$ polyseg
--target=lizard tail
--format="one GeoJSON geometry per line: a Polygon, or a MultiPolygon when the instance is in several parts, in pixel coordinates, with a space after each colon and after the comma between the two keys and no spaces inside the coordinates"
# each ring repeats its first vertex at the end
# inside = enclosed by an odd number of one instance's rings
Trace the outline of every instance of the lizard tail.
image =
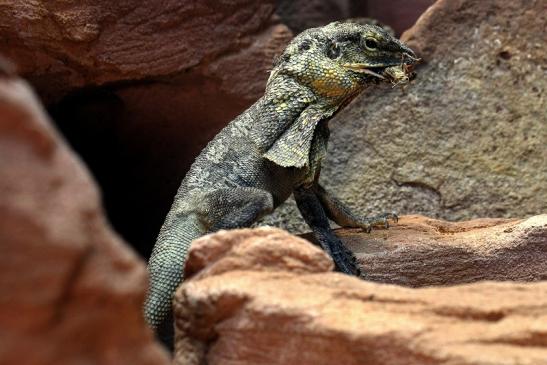
{"type": "Polygon", "coordinates": [[[148,264],[148,268],[150,277],[150,283],[144,307],[144,315],[149,325],[153,328],[158,328],[171,315],[173,294],[182,281],[185,262],[187,258],[188,250],[193,240],[201,236],[205,233],[197,217],[193,214],[182,217],[178,216],[165,222],[161,229],[148,264]]]}

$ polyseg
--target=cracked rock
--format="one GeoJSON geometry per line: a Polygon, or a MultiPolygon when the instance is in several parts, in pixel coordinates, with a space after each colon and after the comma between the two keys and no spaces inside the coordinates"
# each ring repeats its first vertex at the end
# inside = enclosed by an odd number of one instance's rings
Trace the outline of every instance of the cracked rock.
{"type": "MultiPolygon", "coordinates": [[[[414,289],[369,282],[345,275],[331,272],[333,263],[320,249],[303,240],[273,228],[224,231],[200,238],[192,246],[186,272],[190,278],[176,291],[175,299],[176,338],[174,363],[178,365],[210,364],[237,365],[285,364],[316,365],[339,364],[398,365],[516,365],[520,364],[543,365],[547,356],[547,283],[503,283],[485,282],[447,287],[435,287],[414,289]]],[[[542,241],[528,244],[545,247],[545,215],[520,222],[486,220],[465,222],[458,225],[415,217],[403,217],[401,231],[393,234],[400,237],[404,231],[409,236],[408,260],[418,259],[411,253],[435,244],[431,238],[442,232],[454,234],[454,241],[472,239],[467,244],[468,250],[481,259],[474,264],[479,268],[489,260],[486,252],[495,250],[495,243],[480,245],[474,236],[489,235],[493,238],[500,232],[514,230],[506,234],[511,238],[499,246],[526,245],[520,238],[541,232],[542,241]]],[[[514,264],[526,264],[531,250],[514,256],[513,266],[508,271],[527,270],[514,264]]],[[[437,272],[433,262],[421,261],[424,271],[437,272]]],[[[458,262],[445,261],[445,269],[458,268],[458,262]]],[[[451,246],[447,241],[438,240],[438,247],[451,246]]],[[[546,261],[544,248],[539,259],[546,261]]],[[[546,267],[534,265],[536,271],[546,267]]],[[[371,266],[371,272],[382,270],[371,266]]]]}

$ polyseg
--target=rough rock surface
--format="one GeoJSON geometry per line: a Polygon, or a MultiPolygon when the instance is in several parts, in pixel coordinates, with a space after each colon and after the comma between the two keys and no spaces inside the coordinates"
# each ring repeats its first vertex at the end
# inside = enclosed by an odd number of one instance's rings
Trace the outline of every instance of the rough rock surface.
{"type": "MultiPolygon", "coordinates": [[[[104,0],[92,2],[52,0],[31,2],[16,0],[9,0],[0,4],[0,16],[3,20],[0,31],[3,40],[0,51],[17,64],[20,73],[32,82],[46,99],[55,99],[72,89],[84,86],[99,85],[110,82],[145,80],[164,77],[164,82],[168,82],[172,76],[198,66],[208,59],[214,60],[218,55],[233,53],[252,44],[256,34],[268,27],[274,8],[272,1],[229,0],[220,2],[207,1],[199,2],[170,0],[141,2],[134,0],[128,0],[113,2],[104,0]]],[[[252,62],[257,60],[241,57],[242,63],[259,68],[252,62]]],[[[261,83],[264,78],[249,77],[247,81],[261,83]]]]}
{"type": "Polygon", "coordinates": [[[197,364],[314,364],[467,365],[492,365],[543,364],[547,356],[547,283],[499,283],[485,282],[452,287],[412,289],[373,283],[329,271],[332,266],[330,259],[316,247],[302,240],[270,227],[253,231],[245,230],[218,233],[196,240],[190,252],[187,273],[191,278],[180,287],[175,296],[176,342],[175,364],[197,364]]]}
{"type": "Polygon", "coordinates": [[[276,13],[280,16],[282,20],[291,30],[297,34],[306,29],[325,25],[333,21],[345,19],[355,15],[351,13],[351,0],[277,0],[276,13]]]}
{"type": "Polygon", "coordinates": [[[398,35],[412,26],[416,20],[435,0],[392,0],[388,1],[380,0],[276,0],[276,13],[280,16],[282,20],[293,32],[298,33],[308,28],[325,25],[332,21],[343,20],[350,18],[365,18],[375,19],[395,30],[398,35]]]}
{"type": "Polygon", "coordinates": [[[62,132],[90,167],[102,188],[109,216],[117,230],[147,256],[179,185],[195,156],[221,128],[262,95],[273,59],[292,37],[292,33],[275,19],[273,0],[255,1],[247,0],[200,1],[158,0],[148,1],[126,0],[120,1],[8,0],[0,2],[0,51],[17,63],[20,72],[36,88],[62,132]]]}
{"type": "MultiPolygon", "coordinates": [[[[547,13],[544,1],[464,0],[440,0],[431,7],[402,38],[427,62],[417,70],[417,79],[403,91],[389,86],[368,90],[345,109],[330,123],[332,132],[327,159],[321,177],[323,183],[362,215],[395,210],[402,214],[420,214],[452,220],[459,220],[480,217],[519,217],[543,213],[547,210],[547,98],[547,53],[542,37],[547,26],[547,13]]],[[[281,222],[292,231],[302,230],[302,220],[294,214],[293,205],[291,211],[282,213],[269,223],[281,222]]]]}
{"type": "Polygon", "coordinates": [[[0,72],[0,289],[0,364],[150,364],[159,365],[169,363],[166,354],[153,338],[142,317],[141,310],[146,284],[145,266],[110,228],[104,217],[97,188],[86,170],[51,126],[49,120],[26,83],[4,72],[0,72]]]}
{"type": "Polygon", "coordinates": [[[394,29],[397,35],[401,35],[405,31],[414,25],[419,16],[431,5],[436,1],[434,0],[392,0],[388,1],[382,0],[353,0],[351,10],[358,13],[364,14],[368,17],[375,19],[383,23],[388,25],[394,29]]]}
{"type": "Polygon", "coordinates": [[[366,280],[417,287],[424,286],[468,283],[481,280],[512,281],[534,281],[547,280],[547,215],[539,215],[523,220],[495,219],[479,219],[455,223],[437,220],[421,216],[405,216],[388,230],[374,230],[369,234],[353,229],[338,229],[337,234],[357,255],[366,280]]]}

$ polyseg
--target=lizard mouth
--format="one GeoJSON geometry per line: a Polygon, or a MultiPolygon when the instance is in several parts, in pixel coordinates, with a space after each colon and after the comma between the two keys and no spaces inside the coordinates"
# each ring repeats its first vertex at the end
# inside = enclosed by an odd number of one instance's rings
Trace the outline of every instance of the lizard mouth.
{"type": "Polygon", "coordinates": [[[363,74],[365,76],[370,76],[381,80],[385,80],[387,78],[382,75],[384,71],[387,67],[371,67],[365,64],[357,63],[347,63],[342,66],[348,69],[357,73],[363,74]]]}
{"type": "Polygon", "coordinates": [[[372,67],[366,64],[352,63],[344,64],[343,66],[348,69],[364,76],[365,81],[371,81],[377,83],[381,81],[391,83],[395,85],[405,84],[415,78],[414,66],[422,61],[420,59],[412,59],[412,62],[408,63],[403,61],[401,63],[381,66],[374,66],[372,67]]]}

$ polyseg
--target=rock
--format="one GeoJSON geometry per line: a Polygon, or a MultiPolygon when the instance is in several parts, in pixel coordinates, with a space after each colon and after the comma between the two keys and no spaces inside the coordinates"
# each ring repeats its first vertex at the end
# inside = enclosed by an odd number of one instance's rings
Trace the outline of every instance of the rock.
{"type": "Polygon", "coordinates": [[[110,228],[100,204],[99,192],[88,172],[52,126],[43,109],[26,83],[1,71],[0,76],[0,197],[0,240],[2,249],[0,271],[0,364],[168,364],[168,358],[161,346],[154,341],[152,333],[145,325],[141,311],[147,281],[145,265],[110,228]]]}
{"type": "Polygon", "coordinates": [[[15,67],[12,62],[8,60],[0,54],[0,76],[2,77],[6,77],[6,76],[10,77],[16,75],[16,71],[15,67]]]}
{"type": "MultiPolygon", "coordinates": [[[[200,364],[315,364],[400,364],[411,365],[438,364],[495,365],[543,364],[547,354],[547,283],[500,283],[486,282],[442,288],[426,288],[414,289],[368,282],[330,271],[332,262],[316,247],[272,228],[223,232],[201,238],[193,244],[186,270],[191,277],[178,290],[175,297],[176,337],[175,365],[200,364]]],[[[488,223],[468,222],[470,227],[488,223]]],[[[438,227],[456,227],[439,223],[438,227]]]]}
{"type": "Polygon", "coordinates": [[[395,225],[386,230],[374,230],[369,234],[353,229],[339,229],[336,233],[352,251],[356,253],[366,280],[416,287],[436,285],[450,285],[473,282],[481,280],[512,281],[534,281],[547,280],[547,215],[539,215],[524,220],[496,219],[479,219],[455,223],[427,218],[422,216],[405,216],[395,225]]]}
{"type": "MultiPolygon", "coordinates": [[[[134,0],[127,0],[114,3],[103,0],[92,3],[56,0],[28,2],[17,0],[7,0],[0,8],[0,16],[4,21],[0,31],[3,41],[0,51],[19,65],[19,72],[36,86],[40,94],[48,100],[54,100],[76,88],[115,82],[160,79],[165,82],[174,76],[193,68],[199,67],[222,54],[232,54],[253,44],[255,34],[266,27],[274,10],[274,5],[269,1],[232,0],[222,2],[160,1],[141,2],[134,0]]],[[[265,76],[260,79],[244,79],[250,82],[263,83],[265,76]]]]}
{"type": "Polygon", "coordinates": [[[8,0],[0,4],[0,18],[6,20],[0,24],[1,51],[18,65],[19,72],[35,86],[61,131],[89,166],[104,192],[106,208],[114,225],[144,256],[148,255],[182,178],[199,152],[218,131],[262,95],[272,62],[292,37],[292,33],[275,18],[273,0],[182,1],[176,0],[143,2],[135,0],[86,2],[55,0],[26,1],[8,0]]]}
{"type": "Polygon", "coordinates": [[[387,24],[394,29],[396,34],[400,35],[414,24],[420,15],[430,6],[436,1],[434,0],[392,0],[388,2],[381,0],[353,0],[351,6],[352,12],[362,13],[371,18],[376,19],[381,22],[387,24]]]}
{"type": "Polygon", "coordinates": [[[193,242],[185,268],[185,279],[193,277],[197,280],[203,276],[219,275],[224,272],[236,270],[264,270],[283,271],[288,270],[300,273],[309,273],[331,271],[334,266],[328,255],[318,247],[309,245],[308,241],[294,236],[285,231],[270,227],[262,227],[254,229],[243,229],[227,231],[223,231],[200,238],[193,242]]]}
{"type": "MultiPolygon", "coordinates": [[[[336,116],[330,124],[332,132],[327,159],[322,172],[321,182],[358,212],[365,215],[394,210],[402,214],[421,214],[451,220],[460,220],[481,217],[519,217],[544,213],[547,209],[547,127],[546,71],[547,53],[539,35],[543,34],[547,25],[547,14],[544,1],[517,0],[509,4],[502,0],[440,0],[429,9],[402,38],[425,60],[425,64],[417,69],[417,79],[403,91],[389,86],[371,88],[336,116]]],[[[271,223],[289,221],[291,231],[304,230],[301,217],[281,212],[277,220],[272,218],[271,223]]]]}
{"type": "Polygon", "coordinates": [[[298,33],[308,28],[326,25],[332,21],[343,20],[350,18],[369,18],[366,23],[371,23],[373,19],[394,29],[398,35],[413,25],[416,20],[435,0],[392,0],[388,2],[379,0],[276,0],[276,12],[291,30],[298,33]]]}
{"type": "Polygon", "coordinates": [[[354,15],[351,11],[351,0],[276,0],[276,13],[280,16],[282,20],[291,30],[297,34],[306,29],[325,25],[333,21],[346,19],[354,15]]]}

